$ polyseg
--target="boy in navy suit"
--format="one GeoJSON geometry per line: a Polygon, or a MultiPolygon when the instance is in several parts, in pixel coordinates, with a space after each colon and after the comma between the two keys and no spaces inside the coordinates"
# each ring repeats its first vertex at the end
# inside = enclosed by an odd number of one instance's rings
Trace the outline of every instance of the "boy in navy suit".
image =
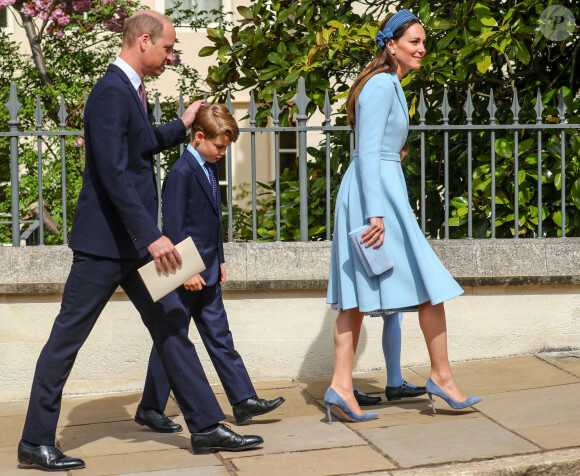
{"type": "MultiPolygon", "coordinates": [[[[229,145],[237,140],[239,133],[237,123],[224,105],[215,104],[199,110],[192,127],[190,144],[174,165],[164,181],[162,198],[163,224],[164,234],[177,244],[189,236],[193,239],[206,266],[206,270],[187,281],[178,291],[181,301],[190,312],[227,395],[237,424],[247,424],[252,417],[270,412],[282,404],[284,400],[282,396],[270,401],[258,398],[242,360],[234,345],[222,299],[221,285],[226,279],[221,222],[221,201],[219,192],[216,162],[224,156],[229,145]]],[[[151,353],[143,395],[135,420],[159,432],[180,431],[180,426],[167,420],[163,414],[170,392],[170,385],[154,346],[151,353]],[[151,425],[139,418],[139,412],[153,412],[163,418],[165,425],[151,425]]]]}

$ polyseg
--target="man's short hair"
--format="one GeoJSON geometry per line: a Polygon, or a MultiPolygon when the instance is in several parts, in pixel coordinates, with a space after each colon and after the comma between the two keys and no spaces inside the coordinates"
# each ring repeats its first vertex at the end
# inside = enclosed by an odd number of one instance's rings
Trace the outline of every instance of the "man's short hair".
{"type": "Polygon", "coordinates": [[[139,37],[144,34],[148,34],[154,44],[158,38],[162,36],[165,22],[171,23],[170,18],[153,11],[143,10],[134,14],[124,22],[123,31],[123,45],[132,46],[139,37]]]}
{"type": "Polygon", "coordinates": [[[225,134],[231,142],[235,142],[239,135],[239,129],[236,120],[223,104],[215,104],[198,109],[192,128],[191,133],[193,138],[196,132],[202,132],[207,139],[211,139],[219,136],[225,134]]]}

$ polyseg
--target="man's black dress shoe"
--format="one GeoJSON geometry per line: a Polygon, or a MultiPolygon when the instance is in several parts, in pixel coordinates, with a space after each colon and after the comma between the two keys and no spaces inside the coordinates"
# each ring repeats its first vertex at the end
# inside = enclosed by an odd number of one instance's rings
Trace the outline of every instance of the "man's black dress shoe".
{"type": "Polygon", "coordinates": [[[65,471],[85,468],[85,464],[83,460],[66,456],[55,446],[51,445],[34,445],[21,440],[18,447],[18,464],[38,467],[47,471],[65,471]]]}
{"type": "Polygon", "coordinates": [[[243,436],[234,432],[227,426],[222,424],[218,424],[217,428],[208,432],[196,433],[192,433],[191,438],[192,450],[194,454],[207,454],[220,451],[241,451],[255,447],[263,443],[263,439],[255,435],[249,435],[243,436]]]}
{"type": "Polygon", "coordinates": [[[150,410],[145,410],[139,406],[135,416],[134,421],[140,425],[145,425],[155,432],[164,433],[169,433],[180,432],[183,430],[181,425],[176,423],[171,420],[163,413],[152,409],[150,410]]]}
{"type": "Polygon", "coordinates": [[[241,425],[249,422],[252,417],[265,414],[277,408],[285,401],[283,397],[279,397],[273,400],[268,401],[255,396],[240,402],[233,406],[233,412],[237,424],[241,425]]]}
{"type": "Polygon", "coordinates": [[[409,397],[415,397],[423,395],[427,392],[425,387],[413,387],[409,386],[407,382],[404,381],[402,385],[397,387],[391,387],[387,386],[385,390],[386,396],[388,401],[394,401],[409,397]]]}
{"type": "Polygon", "coordinates": [[[360,406],[370,406],[378,404],[381,400],[381,398],[379,397],[373,397],[365,394],[358,391],[354,387],[354,394],[355,398],[360,406]]]}

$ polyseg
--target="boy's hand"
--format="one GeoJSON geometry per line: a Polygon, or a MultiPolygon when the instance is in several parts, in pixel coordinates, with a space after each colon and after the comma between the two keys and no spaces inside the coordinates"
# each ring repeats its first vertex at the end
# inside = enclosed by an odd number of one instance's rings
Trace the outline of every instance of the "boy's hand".
{"type": "Polygon", "coordinates": [[[220,273],[221,277],[220,280],[220,284],[223,284],[226,280],[226,270],[224,265],[222,264],[220,264],[220,273]]]}
{"type": "Polygon", "coordinates": [[[193,291],[199,291],[203,288],[201,287],[207,284],[206,283],[199,273],[184,283],[184,286],[186,290],[193,291]]]}

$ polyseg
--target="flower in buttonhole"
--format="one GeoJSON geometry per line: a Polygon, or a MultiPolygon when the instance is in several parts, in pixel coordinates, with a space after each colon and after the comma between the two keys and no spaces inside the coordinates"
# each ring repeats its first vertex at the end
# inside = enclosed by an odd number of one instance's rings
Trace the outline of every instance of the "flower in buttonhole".
{"type": "Polygon", "coordinates": [[[173,56],[173,60],[172,58],[171,64],[174,66],[178,65],[182,62],[181,61],[179,53],[174,53],[173,56]]]}
{"type": "Polygon", "coordinates": [[[75,142],[74,141],[74,146],[78,148],[82,147],[84,144],[84,138],[81,136],[77,136],[75,142]]]}

